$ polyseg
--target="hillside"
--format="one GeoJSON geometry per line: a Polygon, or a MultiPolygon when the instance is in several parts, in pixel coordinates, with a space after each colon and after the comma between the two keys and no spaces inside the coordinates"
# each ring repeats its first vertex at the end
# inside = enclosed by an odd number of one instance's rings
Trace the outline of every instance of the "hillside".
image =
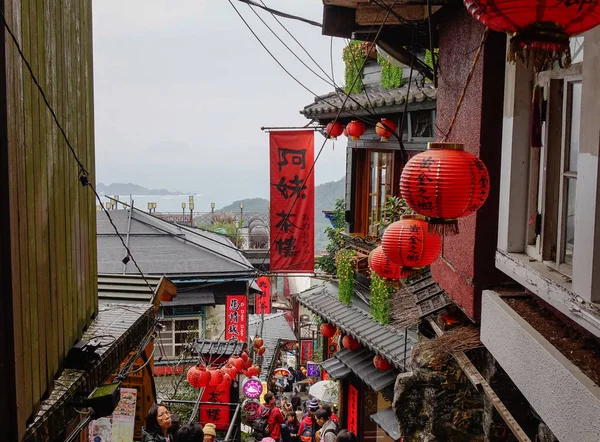
{"type": "Polygon", "coordinates": [[[177,191],[173,192],[166,189],[151,189],[131,183],[114,183],[106,185],[101,182],[97,184],[97,190],[99,194],[110,195],[181,195],[182,193],[177,191]]]}

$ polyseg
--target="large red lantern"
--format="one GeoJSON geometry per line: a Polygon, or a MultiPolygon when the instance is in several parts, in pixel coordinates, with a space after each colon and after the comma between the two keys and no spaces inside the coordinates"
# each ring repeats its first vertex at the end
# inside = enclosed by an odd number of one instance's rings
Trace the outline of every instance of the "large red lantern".
{"type": "Polygon", "coordinates": [[[346,127],[347,136],[352,140],[359,140],[361,136],[365,133],[366,129],[365,124],[360,121],[354,120],[349,123],[346,127]]]}
{"type": "Polygon", "coordinates": [[[379,246],[372,251],[371,251],[368,257],[368,262],[370,269],[382,278],[398,280],[401,276],[401,269],[399,265],[388,258],[385,254],[382,246],[379,246]]]}
{"type": "Polygon", "coordinates": [[[211,377],[209,373],[204,366],[193,366],[188,370],[187,377],[188,383],[195,388],[202,388],[208,386],[210,381],[211,377]]]}
{"type": "Polygon", "coordinates": [[[373,366],[379,370],[384,371],[388,370],[392,367],[391,363],[379,355],[376,355],[373,359],[373,366]]]}
{"type": "Polygon", "coordinates": [[[390,140],[388,139],[393,136],[396,130],[396,125],[391,119],[382,118],[381,121],[376,124],[376,133],[381,137],[380,141],[386,142],[390,140]]]}
{"type": "Polygon", "coordinates": [[[484,204],[489,194],[490,186],[489,173],[484,163],[475,155],[465,152],[463,144],[438,142],[428,144],[428,150],[413,157],[404,167],[400,181],[400,190],[405,201],[414,211],[426,217],[431,229],[443,232],[458,233],[458,218],[466,216],[475,212],[484,204]]]}
{"type": "Polygon", "coordinates": [[[600,24],[600,3],[596,0],[553,0],[549,1],[529,0],[464,0],[465,5],[474,18],[492,30],[507,33],[513,36],[510,43],[509,59],[513,61],[518,57],[523,60],[532,58],[538,69],[543,67],[546,63],[565,58],[566,65],[570,64],[569,37],[578,35],[600,24]]]}
{"type": "Polygon", "coordinates": [[[401,277],[408,277],[413,272],[418,272],[424,267],[428,266],[438,258],[441,252],[441,237],[435,233],[429,233],[429,227],[423,216],[417,215],[403,215],[399,221],[393,223],[387,228],[382,237],[382,247],[386,257],[391,261],[401,267],[401,277]]]}
{"type": "Polygon", "coordinates": [[[262,347],[264,342],[262,338],[258,336],[256,336],[253,342],[253,346],[257,349],[261,347],[262,347]]]}
{"type": "Polygon", "coordinates": [[[236,355],[233,355],[228,361],[228,362],[238,373],[243,371],[244,369],[244,363],[243,359],[236,355]]]}
{"type": "Polygon", "coordinates": [[[336,121],[331,121],[333,122],[328,123],[325,130],[327,135],[330,139],[337,139],[337,137],[343,134],[344,130],[344,126],[340,123],[336,121]]]}
{"type": "Polygon", "coordinates": [[[216,387],[220,385],[223,382],[224,374],[221,370],[217,369],[210,369],[209,372],[210,376],[210,380],[208,385],[212,387],[216,387]]]}
{"type": "Polygon", "coordinates": [[[336,327],[332,325],[327,323],[323,323],[320,327],[320,331],[323,336],[327,338],[330,338],[334,336],[337,331],[336,327]]]}
{"type": "Polygon", "coordinates": [[[345,335],[342,341],[343,346],[348,350],[353,351],[360,347],[360,343],[350,335],[345,335]]]}

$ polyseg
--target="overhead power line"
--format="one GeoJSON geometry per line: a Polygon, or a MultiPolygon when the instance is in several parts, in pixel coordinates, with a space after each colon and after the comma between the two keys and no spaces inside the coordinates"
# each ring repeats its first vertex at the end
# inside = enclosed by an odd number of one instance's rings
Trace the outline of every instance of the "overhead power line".
{"type": "Polygon", "coordinates": [[[259,4],[252,0],[237,0],[243,3],[245,3],[249,5],[258,7],[267,11],[274,15],[277,15],[286,18],[300,21],[311,25],[317,27],[321,28],[322,24],[315,21],[298,16],[290,14],[270,8],[263,4],[263,5],[259,4]]]}

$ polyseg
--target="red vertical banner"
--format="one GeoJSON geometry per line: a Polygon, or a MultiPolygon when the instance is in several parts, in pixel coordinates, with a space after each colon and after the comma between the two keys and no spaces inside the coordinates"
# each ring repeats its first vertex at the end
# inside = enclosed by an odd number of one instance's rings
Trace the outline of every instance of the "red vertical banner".
{"type": "Polygon", "coordinates": [[[311,340],[301,340],[300,349],[300,362],[301,364],[305,364],[313,359],[313,341],[311,340]]]}
{"type": "Polygon", "coordinates": [[[301,273],[314,273],[314,174],[312,170],[314,162],[314,132],[306,130],[270,132],[270,272],[301,273]]]}
{"type": "Polygon", "coordinates": [[[271,313],[271,297],[270,299],[271,286],[269,277],[265,276],[260,276],[257,280],[257,284],[263,293],[255,295],[255,313],[260,314],[262,313],[267,314],[271,313]]]}
{"type": "Polygon", "coordinates": [[[228,295],[226,299],[225,336],[226,340],[234,339],[245,343],[247,339],[247,309],[246,296],[242,295],[228,295]]]}
{"type": "Polygon", "coordinates": [[[353,385],[349,385],[348,389],[347,412],[348,413],[347,420],[347,428],[351,431],[356,435],[358,435],[358,391],[353,385]]]}
{"type": "Polygon", "coordinates": [[[199,417],[201,426],[207,423],[214,423],[217,430],[223,431],[227,431],[230,425],[230,405],[219,405],[221,404],[230,402],[230,387],[216,386],[218,387],[206,387],[201,398],[203,403],[200,408],[200,412],[199,417]]]}

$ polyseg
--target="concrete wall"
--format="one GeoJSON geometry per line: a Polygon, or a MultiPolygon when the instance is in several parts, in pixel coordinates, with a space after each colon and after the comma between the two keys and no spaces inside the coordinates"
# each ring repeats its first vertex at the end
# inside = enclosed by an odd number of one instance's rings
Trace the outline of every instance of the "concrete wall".
{"type": "MultiPolygon", "coordinates": [[[[442,258],[432,265],[432,274],[437,282],[472,319],[479,320],[482,288],[502,281],[506,278],[495,269],[494,260],[498,221],[499,187],[505,55],[505,35],[494,32],[490,32],[468,89],[460,112],[448,141],[465,143],[465,150],[481,157],[490,171],[491,190],[487,202],[478,213],[459,220],[460,235],[454,236],[444,236],[442,258]]],[[[440,30],[440,73],[437,97],[437,111],[438,141],[445,136],[440,130],[446,131],[455,112],[456,106],[461,95],[477,49],[480,45],[484,28],[469,15],[464,8],[459,7],[443,23],[440,30]]]]}
{"type": "Polygon", "coordinates": [[[595,442],[600,441],[600,388],[596,385],[521,317],[504,302],[496,292],[485,290],[483,294],[481,325],[481,340],[542,419],[560,441],[595,442]]]}

